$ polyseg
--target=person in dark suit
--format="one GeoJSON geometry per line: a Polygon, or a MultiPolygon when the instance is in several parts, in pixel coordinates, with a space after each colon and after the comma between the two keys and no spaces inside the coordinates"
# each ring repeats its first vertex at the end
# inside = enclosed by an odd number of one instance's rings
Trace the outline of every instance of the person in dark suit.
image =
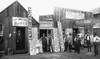
{"type": "Polygon", "coordinates": [[[69,50],[68,49],[68,39],[66,34],[64,37],[64,41],[65,51],[69,50]]]}
{"type": "Polygon", "coordinates": [[[76,52],[79,53],[80,53],[80,39],[79,35],[77,35],[76,42],[76,52]]]}
{"type": "Polygon", "coordinates": [[[42,39],[41,37],[42,43],[43,52],[47,51],[47,39],[44,33],[42,39]]]}

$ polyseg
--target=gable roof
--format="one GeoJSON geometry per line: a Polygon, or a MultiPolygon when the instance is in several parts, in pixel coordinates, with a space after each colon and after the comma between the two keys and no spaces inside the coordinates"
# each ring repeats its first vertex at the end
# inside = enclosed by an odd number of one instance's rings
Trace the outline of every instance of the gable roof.
{"type": "MultiPolygon", "coordinates": [[[[0,16],[3,17],[7,16],[6,15],[2,15],[4,13],[5,14],[5,9],[6,10],[8,9],[11,10],[11,9],[8,8],[12,7],[16,7],[15,8],[17,7],[13,6],[14,5],[20,6],[25,12],[27,15],[26,15],[28,18],[28,11],[17,1],[14,2],[6,8],[0,12],[0,16]]],[[[32,20],[33,24],[38,24],[38,23],[32,16],[32,20]]],[[[8,12],[10,11],[6,11],[7,13],[8,12]]]]}

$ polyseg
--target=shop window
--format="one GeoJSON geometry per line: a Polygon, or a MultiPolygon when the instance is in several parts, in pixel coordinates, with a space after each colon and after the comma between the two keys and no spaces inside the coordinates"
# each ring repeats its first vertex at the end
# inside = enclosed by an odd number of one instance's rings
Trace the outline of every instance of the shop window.
{"type": "Polygon", "coordinates": [[[4,25],[0,24],[0,44],[4,43],[3,42],[3,26],[4,25]]]}

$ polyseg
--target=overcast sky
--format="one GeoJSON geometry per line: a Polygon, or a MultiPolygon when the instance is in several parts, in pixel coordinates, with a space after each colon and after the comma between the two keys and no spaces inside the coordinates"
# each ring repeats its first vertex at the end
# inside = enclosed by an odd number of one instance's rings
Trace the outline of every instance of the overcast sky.
{"type": "MultiPolygon", "coordinates": [[[[54,12],[54,7],[59,7],[73,9],[85,11],[90,11],[94,9],[95,8],[100,7],[100,0],[20,0],[16,0],[19,1],[19,4],[20,2],[22,6],[25,7],[26,10],[28,10],[28,7],[32,7],[32,14],[34,18],[38,21],[39,17],[39,15],[53,14],[54,13],[53,10],[54,12]]],[[[15,1],[17,1],[15,0],[0,0],[0,12],[3,10],[15,1]]]]}

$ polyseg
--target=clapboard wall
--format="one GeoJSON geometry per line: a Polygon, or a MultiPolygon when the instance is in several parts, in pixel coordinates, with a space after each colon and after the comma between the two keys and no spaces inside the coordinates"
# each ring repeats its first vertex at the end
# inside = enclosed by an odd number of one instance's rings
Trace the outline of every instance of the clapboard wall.
{"type": "MultiPolygon", "coordinates": [[[[2,45],[2,50],[4,50],[6,55],[7,54],[10,53],[8,52],[8,48],[12,49],[11,50],[10,52],[13,53],[13,49],[15,48],[15,40],[14,42],[15,36],[14,31],[16,31],[16,26],[15,28],[12,24],[12,17],[23,17],[28,18],[28,13],[26,9],[17,1],[16,1],[13,3],[5,9],[0,13],[0,24],[1,22],[4,26],[3,25],[4,29],[3,34],[4,32],[3,36],[3,40],[4,40],[3,44],[0,44],[1,47],[2,45]],[[13,36],[9,37],[9,33],[13,34],[11,35],[13,36]]],[[[32,19],[32,25],[38,27],[39,25],[37,21],[33,18],[32,19]]],[[[27,38],[28,34],[27,33],[25,34],[27,35],[25,36],[27,40],[25,41],[26,47],[25,45],[26,48],[27,53],[28,51],[28,36],[27,38]]],[[[27,32],[28,32],[28,28],[26,28],[26,31],[27,32]]]]}

